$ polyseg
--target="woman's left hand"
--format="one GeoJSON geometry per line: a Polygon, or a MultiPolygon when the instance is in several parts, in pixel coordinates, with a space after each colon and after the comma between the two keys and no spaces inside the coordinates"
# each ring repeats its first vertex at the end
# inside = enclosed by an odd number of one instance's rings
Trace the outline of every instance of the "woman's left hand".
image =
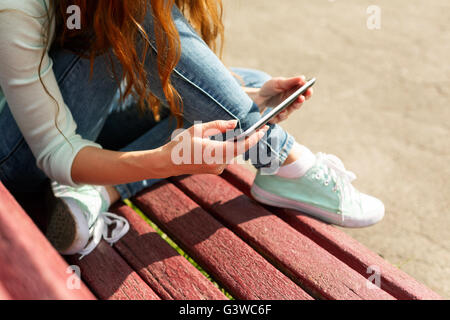
{"type": "MultiPolygon", "coordinates": [[[[273,78],[265,83],[259,90],[255,96],[254,102],[263,110],[267,107],[275,107],[293,93],[290,91],[306,83],[306,79],[303,75],[298,77],[288,78],[276,77],[278,78],[273,78]]],[[[280,122],[288,118],[290,114],[296,110],[300,109],[302,105],[306,100],[310,99],[313,94],[313,89],[309,88],[304,95],[300,95],[296,101],[284,111],[270,121],[273,124],[280,122]]]]}

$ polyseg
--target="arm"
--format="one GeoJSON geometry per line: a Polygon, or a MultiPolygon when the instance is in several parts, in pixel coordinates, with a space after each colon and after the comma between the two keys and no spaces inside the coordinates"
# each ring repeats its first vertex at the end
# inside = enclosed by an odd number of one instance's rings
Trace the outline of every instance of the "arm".
{"type": "Polygon", "coordinates": [[[177,175],[174,167],[171,166],[170,157],[167,148],[162,147],[154,150],[130,152],[119,152],[106,150],[90,147],[84,147],[76,156],[73,163],[71,173],[73,181],[80,184],[110,185],[114,185],[154,178],[165,178],[170,176],[177,175]]]}
{"type": "Polygon", "coordinates": [[[154,178],[163,178],[185,174],[193,174],[204,173],[221,174],[227,165],[234,157],[246,151],[257,143],[266,133],[268,126],[262,129],[244,141],[235,143],[228,141],[213,141],[209,137],[235,128],[237,124],[236,120],[228,121],[219,120],[202,124],[197,124],[179,134],[169,143],[159,148],[153,150],[130,152],[117,152],[88,147],[84,148],[77,154],[72,167],[72,176],[74,180],[80,183],[103,185],[114,185],[154,178]],[[189,147],[191,157],[187,163],[175,164],[173,160],[173,155],[179,156],[179,146],[189,147]],[[216,152],[221,149],[220,153],[223,157],[220,163],[207,161],[204,150],[212,150],[216,152]],[[203,162],[199,165],[195,162],[194,150],[200,150],[203,162]]]}

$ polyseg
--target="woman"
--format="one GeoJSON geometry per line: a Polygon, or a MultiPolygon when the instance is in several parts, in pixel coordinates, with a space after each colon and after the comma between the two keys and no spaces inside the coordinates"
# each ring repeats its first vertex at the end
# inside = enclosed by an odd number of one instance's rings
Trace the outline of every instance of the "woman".
{"type": "Polygon", "coordinates": [[[62,0],[50,3],[46,0],[4,0],[0,5],[0,157],[0,180],[13,192],[39,190],[50,178],[54,197],[47,237],[62,254],[89,254],[102,238],[112,243],[128,232],[127,220],[106,212],[110,204],[121,198],[128,198],[162,178],[184,174],[206,173],[221,174],[230,158],[225,152],[220,163],[201,161],[174,161],[182,141],[195,150],[228,150],[231,144],[232,157],[247,150],[246,155],[259,170],[252,189],[255,199],[266,204],[297,209],[329,222],[350,227],[366,226],[382,220],[384,207],[381,201],[357,191],[350,183],[356,176],[345,169],[339,158],[321,153],[315,155],[277,125],[313,95],[311,89],[267,127],[253,135],[240,146],[208,137],[237,128],[244,130],[259,119],[263,111],[281,101],[291,89],[304,83],[304,77],[272,78],[259,71],[236,69],[231,73],[212,51],[223,32],[220,0],[132,0],[114,1],[62,0]],[[180,127],[190,128],[170,141],[171,132],[180,127]],[[110,237],[107,230],[113,222],[115,227],[110,237]],[[264,168],[279,169],[268,175],[264,168]],[[78,19],[81,27],[67,19],[78,19]]]}

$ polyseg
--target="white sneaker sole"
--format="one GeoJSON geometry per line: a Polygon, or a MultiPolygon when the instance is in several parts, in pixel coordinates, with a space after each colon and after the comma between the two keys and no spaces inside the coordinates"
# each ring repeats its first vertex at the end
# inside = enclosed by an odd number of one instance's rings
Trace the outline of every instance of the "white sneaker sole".
{"type": "Polygon", "coordinates": [[[383,209],[383,213],[378,215],[378,217],[374,217],[362,219],[356,219],[348,217],[345,217],[336,213],[332,212],[298,201],[282,197],[271,193],[259,187],[255,184],[252,184],[251,193],[255,200],[264,204],[277,207],[293,209],[312,216],[318,219],[326,222],[344,227],[357,228],[369,226],[381,220],[384,215],[384,207],[383,209]]]}

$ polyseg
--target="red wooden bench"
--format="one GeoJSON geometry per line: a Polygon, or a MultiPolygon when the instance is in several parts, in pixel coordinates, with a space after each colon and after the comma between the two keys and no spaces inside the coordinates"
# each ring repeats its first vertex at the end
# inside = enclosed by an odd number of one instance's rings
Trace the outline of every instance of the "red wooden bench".
{"type": "MultiPolygon", "coordinates": [[[[115,204],[112,211],[127,218],[131,227],[129,233],[112,247],[102,242],[94,252],[81,260],[74,256],[63,259],[49,244],[35,223],[0,183],[0,299],[229,299],[225,292],[238,299],[442,299],[438,295],[336,228],[293,211],[263,206],[250,198],[249,191],[254,175],[242,166],[232,164],[222,176],[202,175],[171,178],[144,191],[131,200],[150,219],[172,239],[214,279],[215,284],[171,246],[137,213],[129,206],[123,203],[115,204]],[[82,280],[81,287],[73,289],[68,283],[71,276],[69,264],[79,266],[82,280]],[[380,287],[370,285],[369,277],[374,275],[368,268],[375,266],[379,273],[380,287]],[[217,283],[225,290],[220,290],[217,283]]],[[[33,218],[39,210],[34,200],[26,199],[22,204],[33,218]]]]}

